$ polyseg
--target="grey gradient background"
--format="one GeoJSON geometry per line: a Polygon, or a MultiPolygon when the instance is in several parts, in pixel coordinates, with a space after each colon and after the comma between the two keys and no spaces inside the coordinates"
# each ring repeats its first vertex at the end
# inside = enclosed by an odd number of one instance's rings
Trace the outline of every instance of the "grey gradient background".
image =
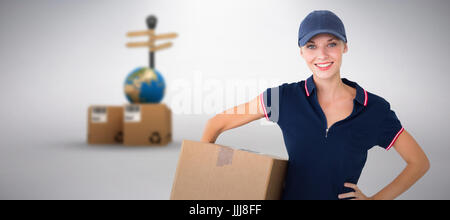
{"type": "MultiPolygon", "coordinates": [[[[283,82],[303,81],[311,73],[299,55],[296,37],[300,21],[313,9],[330,9],[341,17],[346,27],[350,50],[343,57],[342,76],[357,82],[364,88],[387,99],[403,124],[423,148],[431,160],[431,171],[398,199],[450,199],[449,148],[448,128],[450,107],[447,89],[449,78],[448,64],[450,47],[449,41],[450,1],[415,1],[371,1],[229,0],[225,1],[197,0],[120,1],[116,0],[0,0],[0,95],[2,103],[0,110],[0,199],[169,199],[182,139],[199,140],[206,122],[211,114],[173,114],[174,142],[165,148],[127,148],[120,146],[90,146],[86,144],[87,107],[92,104],[126,104],[121,85],[125,77],[133,68],[147,64],[148,56],[145,49],[127,50],[124,45],[128,40],[125,36],[126,31],[145,29],[144,18],[151,13],[159,17],[157,33],[177,31],[180,35],[171,49],[159,52],[156,57],[157,67],[164,75],[168,84],[167,94],[163,101],[169,105],[175,92],[170,84],[179,78],[188,79],[196,71],[201,72],[206,79],[277,79],[283,82]]],[[[266,126],[259,122],[254,122],[224,133],[217,140],[218,144],[246,148],[287,158],[280,129],[276,125],[266,126]]],[[[406,165],[395,150],[386,151],[375,146],[370,152],[358,186],[368,195],[374,194],[394,179],[406,165]]]]}

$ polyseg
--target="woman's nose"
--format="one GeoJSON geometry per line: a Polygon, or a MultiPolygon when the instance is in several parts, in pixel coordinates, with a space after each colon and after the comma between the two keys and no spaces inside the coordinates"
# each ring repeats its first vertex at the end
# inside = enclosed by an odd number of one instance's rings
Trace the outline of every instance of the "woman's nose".
{"type": "Polygon", "coordinates": [[[321,47],[321,49],[320,47],[317,51],[317,58],[320,59],[324,59],[324,60],[328,58],[328,53],[326,48],[321,47]]]}

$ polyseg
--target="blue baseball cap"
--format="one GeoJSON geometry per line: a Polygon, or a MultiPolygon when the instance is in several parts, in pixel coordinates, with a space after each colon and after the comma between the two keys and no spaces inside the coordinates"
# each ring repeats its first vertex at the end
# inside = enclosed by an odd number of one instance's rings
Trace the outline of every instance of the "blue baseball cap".
{"type": "Polygon", "coordinates": [[[313,37],[318,34],[324,33],[328,33],[334,35],[342,40],[346,43],[347,41],[344,25],[340,18],[332,12],[327,10],[316,10],[307,15],[301,23],[299,28],[298,39],[298,43],[299,47],[303,46],[313,37]]]}

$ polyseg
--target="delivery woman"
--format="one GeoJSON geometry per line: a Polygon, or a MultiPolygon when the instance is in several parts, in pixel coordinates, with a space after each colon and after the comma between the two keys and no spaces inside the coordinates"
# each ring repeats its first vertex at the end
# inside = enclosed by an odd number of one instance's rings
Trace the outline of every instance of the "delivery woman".
{"type": "Polygon", "coordinates": [[[312,11],[300,24],[298,39],[300,54],[312,72],[311,76],[305,80],[293,83],[285,83],[277,87],[269,88],[249,102],[225,111],[208,120],[201,141],[213,143],[222,132],[235,128],[264,117],[268,120],[278,124],[281,129],[289,158],[288,167],[283,195],[283,199],[353,199],[357,200],[376,199],[394,199],[408,189],[426,173],[430,166],[427,157],[415,140],[402,126],[399,120],[387,101],[381,97],[367,91],[356,83],[345,78],[341,78],[340,69],[342,62],[342,55],[348,51],[347,40],[343,23],[335,14],[329,11],[312,11]],[[407,163],[405,169],[388,185],[371,197],[366,196],[356,185],[366,161],[368,150],[374,146],[379,146],[388,150],[393,147],[407,163]],[[245,114],[238,114],[236,110],[246,108],[245,114]],[[252,106],[256,107],[258,111],[252,111],[252,106]]]}

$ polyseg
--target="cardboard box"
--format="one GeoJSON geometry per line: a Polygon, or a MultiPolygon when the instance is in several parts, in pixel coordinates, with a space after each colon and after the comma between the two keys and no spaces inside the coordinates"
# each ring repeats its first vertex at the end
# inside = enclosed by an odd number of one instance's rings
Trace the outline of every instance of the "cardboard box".
{"type": "Polygon", "coordinates": [[[87,140],[88,144],[121,144],[123,141],[123,106],[90,106],[88,109],[88,129],[87,140]]]}
{"type": "Polygon", "coordinates": [[[184,140],[182,146],[171,194],[171,200],[272,200],[281,199],[283,187],[287,166],[287,160],[267,155],[260,154],[243,150],[238,150],[228,147],[215,144],[184,140]]]}
{"type": "Polygon", "coordinates": [[[164,146],[172,141],[172,128],[171,111],[165,104],[159,103],[161,104],[138,104],[126,105],[124,111],[124,145],[129,146],[150,146],[155,145],[160,146],[164,146]]]}

